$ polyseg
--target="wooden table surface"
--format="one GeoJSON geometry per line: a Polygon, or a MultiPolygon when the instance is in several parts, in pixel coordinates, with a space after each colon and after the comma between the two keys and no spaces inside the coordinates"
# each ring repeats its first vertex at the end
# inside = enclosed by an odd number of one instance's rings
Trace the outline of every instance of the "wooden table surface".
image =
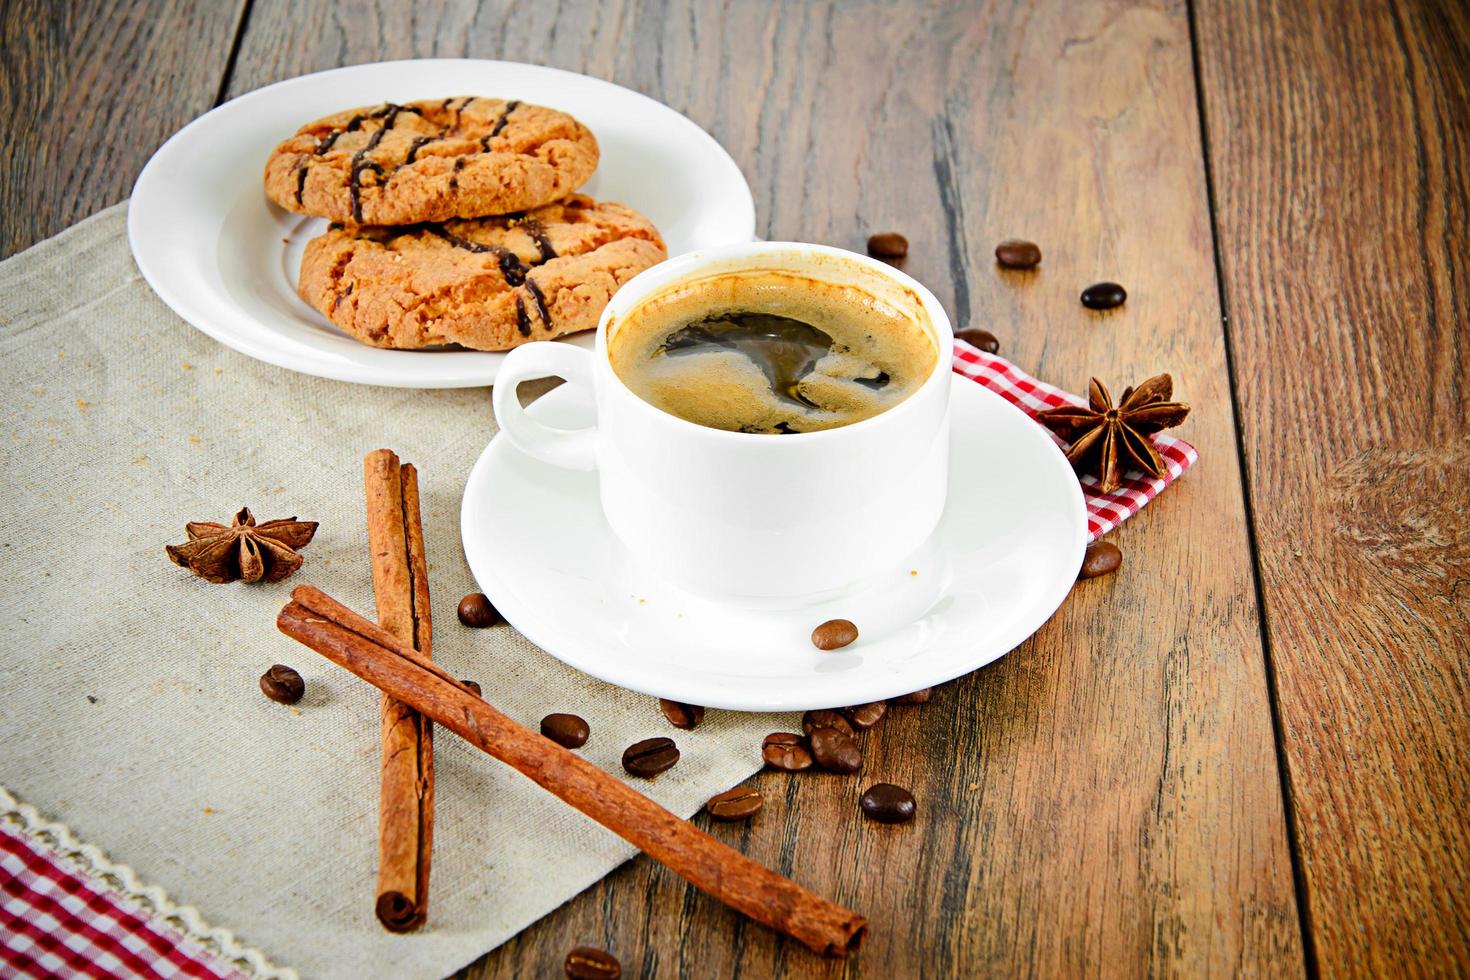
{"type": "Polygon", "coordinates": [[[913,242],[907,269],[936,291],[959,325],[986,326],[1022,368],[1077,391],[1096,373],[1115,388],[1167,370],[1194,411],[1181,432],[1202,455],[1187,479],[1113,536],[1127,556],[1120,574],[1081,584],[1042,631],[1000,662],[942,688],[928,706],[898,711],[869,736],[866,773],[913,787],[922,811],[916,825],[886,829],[854,818],[862,779],[764,774],[753,780],[771,801],[752,825],[709,828],[751,856],[870,916],[870,942],[848,963],[824,961],[745,922],[644,858],[631,862],[467,971],[474,978],[554,975],[568,947],[585,942],[615,950],[630,975],[865,976],[1148,974],[1440,974],[1470,971],[1470,262],[1470,8],[1461,0],[1189,0],[994,0],[985,3],[692,0],[366,2],[25,0],[0,6],[0,91],[6,103],[0,245],[8,255],[123,197],[161,140],[220,101],[299,73],[382,59],[437,56],[503,58],[582,71],[641,91],[692,117],[729,149],[755,189],[760,234],[860,248],[869,231],[898,228],[913,242]],[[1007,236],[1038,241],[1046,257],[1035,274],[998,271],[991,252],[1007,236]],[[1127,285],[1127,306],[1107,315],[1081,308],[1079,289],[1104,278],[1127,285]]]}

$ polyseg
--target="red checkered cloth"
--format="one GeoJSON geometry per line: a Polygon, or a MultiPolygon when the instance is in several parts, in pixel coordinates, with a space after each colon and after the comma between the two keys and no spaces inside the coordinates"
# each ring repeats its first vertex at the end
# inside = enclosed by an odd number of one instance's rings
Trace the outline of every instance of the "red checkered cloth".
{"type": "MultiPolygon", "coordinates": [[[[1165,462],[1166,475],[1159,479],[1135,470],[1126,472],[1119,488],[1107,494],[1098,493],[1098,480],[1090,475],[1080,477],[1088,513],[1089,541],[1095,541],[1135,514],[1198,461],[1198,453],[1190,443],[1164,433],[1157,433],[1150,439],[1165,462]]],[[[1069,405],[1082,406],[1088,404],[1083,398],[1033,378],[1002,357],[984,352],[957,338],[953,358],[953,371],[981,384],[1034,418],[1040,412],[1069,405]]],[[[1066,443],[1047,430],[1059,447],[1065,448],[1066,443]]]]}
{"type": "Polygon", "coordinates": [[[123,978],[156,977],[235,978],[245,976],[167,923],[136,908],[77,868],[59,853],[5,823],[0,823],[0,978],[123,978]]]}

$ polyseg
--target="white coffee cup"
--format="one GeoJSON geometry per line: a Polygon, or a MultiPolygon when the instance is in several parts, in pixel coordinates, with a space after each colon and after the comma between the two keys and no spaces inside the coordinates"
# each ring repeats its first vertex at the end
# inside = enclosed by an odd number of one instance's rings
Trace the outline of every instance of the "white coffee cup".
{"type": "Polygon", "coordinates": [[[914,279],[876,260],[829,246],[754,241],[687,253],[646,270],[618,290],[602,314],[593,351],[562,343],[536,342],[512,350],[499,369],[493,393],[494,412],[504,436],[525,453],[556,466],[598,470],[601,504],[611,528],[633,556],[675,585],[700,593],[725,597],[798,602],[836,594],[892,569],[926,540],[942,515],[948,480],[952,327],[936,298],[914,279]],[[632,310],[676,284],[711,276],[775,270],[860,289],[911,314],[935,341],[934,371],[910,397],[876,416],[839,428],[785,435],[749,434],[705,427],[665,412],[635,395],[615,374],[608,357],[609,338],[632,310]],[[521,381],[554,376],[590,389],[596,412],[595,426],[574,430],[552,429],[526,413],[515,394],[521,381]]]}

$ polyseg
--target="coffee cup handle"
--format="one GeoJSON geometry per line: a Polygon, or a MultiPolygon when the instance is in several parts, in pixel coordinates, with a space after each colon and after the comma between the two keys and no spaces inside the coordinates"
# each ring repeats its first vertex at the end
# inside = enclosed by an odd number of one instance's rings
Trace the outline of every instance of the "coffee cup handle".
{"type": "Polygon", "coordinates": [[[559,429],[544,424],[528,415],[517,397],[517,386],[524,381],[558,376],[570,384],[584,386],[591,395],[593,354],[585,349],[558,342],[534,342],[511,350],[499,367],[493,388],[492,401],[495,418],[501,430],[517,448],[542,461],[566,468],[588,470],[596,467],[596,425],[575,429],[559,429]]]}

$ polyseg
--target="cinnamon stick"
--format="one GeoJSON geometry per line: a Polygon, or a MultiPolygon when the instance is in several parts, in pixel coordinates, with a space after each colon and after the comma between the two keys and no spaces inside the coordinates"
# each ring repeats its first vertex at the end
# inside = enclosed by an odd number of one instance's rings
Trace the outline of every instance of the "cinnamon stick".
{"type": "Polygon", "coordinates": [[[470,691],[452,675],[387,632],[311,586],[299,586],[279,615],[277,628],[516,769],[558,797],[627,840],[714,898],[825,955],[840,957],[859,946],[867,925],[862,917],[808,891],[724,845],[584,759],[508,718],[470,691]]]}
{"type": "MultiPolygon", "coordinates": [[[[375,909],[382,926],[396,933],[419,929],[427,918],[433,815],[434,779],[431,722],[404,702],[385,694],[380,706],[381,782],[379,809],[379,864],[375,909]]],[[[389,450],[381,448],[365,456],[364,473],[369,544],[378,621],[383,628],[426,659],[431,656],[431,627],[426,564],[416,470],[389,450]]]]}

